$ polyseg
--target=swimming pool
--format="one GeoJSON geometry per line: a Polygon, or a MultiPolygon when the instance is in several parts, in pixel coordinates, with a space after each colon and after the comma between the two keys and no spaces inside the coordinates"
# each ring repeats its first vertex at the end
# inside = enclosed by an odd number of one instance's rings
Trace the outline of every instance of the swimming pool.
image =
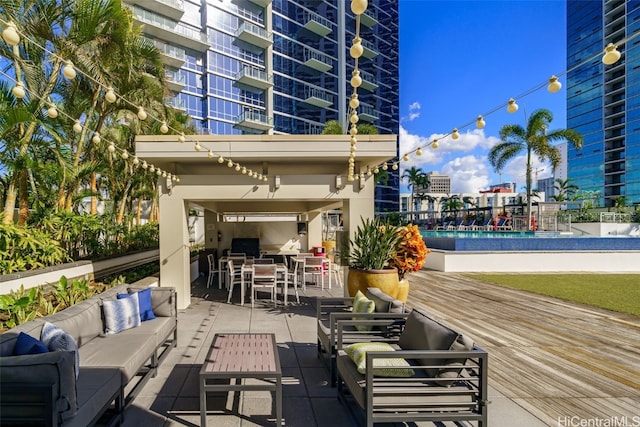
{"type": "Polygon", "coordinates": [[[496,232],[490,231],[429,231],[421,232],[428,248],[452,251],[488,251],[492,252],[515,251],[579,251],[588,250],[605,251],[640,250],[640,237],[622,236],[599,237],[587,236],[576,236],[553,232],[535,232],[513,231],[496,232]]]}

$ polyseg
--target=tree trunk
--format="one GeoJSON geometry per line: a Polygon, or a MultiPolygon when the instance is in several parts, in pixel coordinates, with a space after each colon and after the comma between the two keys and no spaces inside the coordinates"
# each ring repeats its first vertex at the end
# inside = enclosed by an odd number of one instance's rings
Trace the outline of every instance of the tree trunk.
{"type": "Polygon", "coordinates": [[[531,197],[532,184],[531,180],[532,178],[531,151],[530,147],[527,151],[526,179],[527,206],[527,230],[531,230],[531,208],[532,204],[531,197]]]}
{"type": "Polygon", "coordinates": [[[139,197],[137,202],[136,217],[136,225],[141,225],[141,221],[142,201],[142,197],[139,197]]]}
{"type": "Polygon", "coordinates": [[[90,188],[92,195],[91,194],[90,214],[92,215],[96,215],[97,213],[97,179],[96,174],[95,172],[91,174],[90,188]]]}
{"type": "Polygon", "coordinates": [[[9,185],[7,192],[7,196],[5,202],[4,209],[3,224],[9,224],[13,223],[13,212],[14,212],[17,195],[15,187],[12,182],[9,185]]]}
{"type": "Polygon", "coordinates": [[[29,213],[29,203],[28,180],[27,169],[23,168],[19,174],[19,189],[18,194],[19,200],[19,214],[18,225],[22,226],[26,225],[28,219],[29,213]]]}

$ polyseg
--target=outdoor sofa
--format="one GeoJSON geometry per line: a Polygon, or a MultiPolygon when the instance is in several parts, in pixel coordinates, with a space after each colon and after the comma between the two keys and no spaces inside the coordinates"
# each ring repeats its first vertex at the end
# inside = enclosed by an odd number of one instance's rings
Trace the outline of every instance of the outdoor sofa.
{"type": "Polygon", "coordinates": [[[156,374],[157,367],[177,341],[177,313],[175,287],[137,287],[130,285],[120,285],[54,314],[22,324],[0,335],[0,425],[88,426],[97,423],[118,424],[122,422],[123,411],[148,380],[156,374]],[[134,303],[144,299],[146,306],[143,315],[139,304],[138,319],[145,318],[149,320],[135,322],[134,303]],[[13,355],[22,352],[42,349],[38,354],[13,355]],[[53,342],[66,350],[50,351],[53,342]],[[115,333],[121,328],[132,324],[140,325],[115,333]],[[42,338],[46,342],[43,350],[39,342],[42,338]],[[79,350],[77,359],[73,341],[79,350]]]}
{"type": "Polygon", "coordinates": [[[342,320],[353,319],[377,321],[376,327],[363,331],[353,325],[349,325],[343,328],[343,343],[371,340],[385,340],[390,328],[396,328],[403,324],[408,314],[402,301],[393,298],[377,288],[368,288],[364,296],[373,302],[374,306],[372,312],[354,310],[354,297],[326,297],[318,298],[316,307],[317,331],[317,345],[318,357],[327,362],[329,368],[331,387],[335,386],[337,378],[336,367],[337,321],[342,320]]]}
{"type": "Polygon", "coordinates": [[[353,344],[345,344],[345,335],[351,343],[354,337],[350,330],[355,325],[376,327],[378,320],[341,320],[337,322],[337,351],[336,362],[338,377],[338,399],[352,408],[355,415],[364,418],[364,425],[371,427],[376,423],[430,421],[434,422],[457,421],[474,422],[477,426],[487,427],[488,383],[488,353],[475,346],[471,340],[418,310],[412,310],[402,328],[389,329],[385,342],[364,342],[353,344]]]}

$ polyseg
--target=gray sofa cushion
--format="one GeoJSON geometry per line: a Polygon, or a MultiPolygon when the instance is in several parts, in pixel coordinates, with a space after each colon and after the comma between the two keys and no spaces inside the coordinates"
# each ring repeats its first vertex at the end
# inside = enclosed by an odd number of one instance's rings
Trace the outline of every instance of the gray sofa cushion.
{"type": "Polygon", "coordinates": [[[74,338],[79,348],[80,348],[93,339],[103,333],[103,325],[99,301],[96,297],[81,302],[52,315],[47,316],[46,320],[62,329],[74,338]]]}
{"type": "Polygon", "coordinates": [[[177,324],[176,319],[172,317],[157,317],[154,319],[142,322],[140,326],[129,330],[129,334],[141,334],[147,336],[155,336],[155,345],[158,346],[162,345],[170,336],[177,324]]]}
{"type": "MultiPolygon", "coordinates": [[[[449,350],[460,335],[459,333],[438,322],[422,313],[417,310],[412,310],[408,317],[403,331],[399,339],[399,346],[405,350],[449,350]]],[[[423,359],[418,362],[424,365],[438,365],[447,363],[447,359],[423,359]]],[[[431,377],[437,377],[439,369],[426,368],[427,374],[431,377]]]]}
{"type": "Polygon", "coordinates": [[[84,427],[90,424],[94,417],[102,411],[105,407],[105,402],[111,402],[120,390],[121,384],[121,378],[120,371],[116,368],[83,367],[80,371],[77,387],[78,411],[74,418],[65,423],[65,427],[84,427]]]}
{"type": "MultiPolygon", "coordinates": [[[[166,317],[176,317],[176,313],[174,307],[174,302],[173,300],[175,292],[175,288],[159,287],[151,287],[151,298],[152,308],[155,316],[166,317]]],[[[133,292],[142,290],[146,288],[145,286],[129,286],[127,289],[128,292],[133,292]]]]}
{"type": "Polygon", "coordinates": [[[395,299],[388,295],[378,288],[368,288],[365,295],[368,298],[374,301],[375,305],[375,312],[384,313],[404,313],[404,304],[402,301],[395,299]]]}
{"type": "Polygon", "coordinates": [[[15,327],[6,332],[0,334],[0,357],[12,356],[14,353],[15,344],[20,332],[27,334],[34,338],[39,340],[41,335],[41,331],[44,324],[44,321],[40,319],[36,319],[15,327]]]}
{"type": "Polygon", "coordinates": [[[84,346],[80,352],[80,367],[113,367],[120,368],[125,383],[128,383],[146,363],[154,353],[156,348],[156,339],[155,335],[149,335],[130,333],[136,329],[130,329],[120,333],[96,338],[84,346]]]}
{"type": "Polygon", "coordinates": [[[65,420],[74,416],[78,409],[77,401],[74,352],[64,351],[55,351],[53,352],[31,355],[7,357],[3,357],[0,366],[0,377],[3,383],[18,383],[22,384],[35,383],[54,384],[53,397],[60,419],[65,420]]]}

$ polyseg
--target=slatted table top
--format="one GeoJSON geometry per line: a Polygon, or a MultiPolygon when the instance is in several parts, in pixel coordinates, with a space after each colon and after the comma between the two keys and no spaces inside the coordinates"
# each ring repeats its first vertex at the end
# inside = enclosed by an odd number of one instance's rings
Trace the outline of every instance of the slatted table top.
{"type": "Polygon", "coordinates": [[[238,374],[238,376],[261,374],[274,375],[281,375],[281,371],[274,333],[228,333],[226,334],[216,334],[209,352],[201,369],[200,374],[222,374],[227,377],[231,374],[238,374]]]}

